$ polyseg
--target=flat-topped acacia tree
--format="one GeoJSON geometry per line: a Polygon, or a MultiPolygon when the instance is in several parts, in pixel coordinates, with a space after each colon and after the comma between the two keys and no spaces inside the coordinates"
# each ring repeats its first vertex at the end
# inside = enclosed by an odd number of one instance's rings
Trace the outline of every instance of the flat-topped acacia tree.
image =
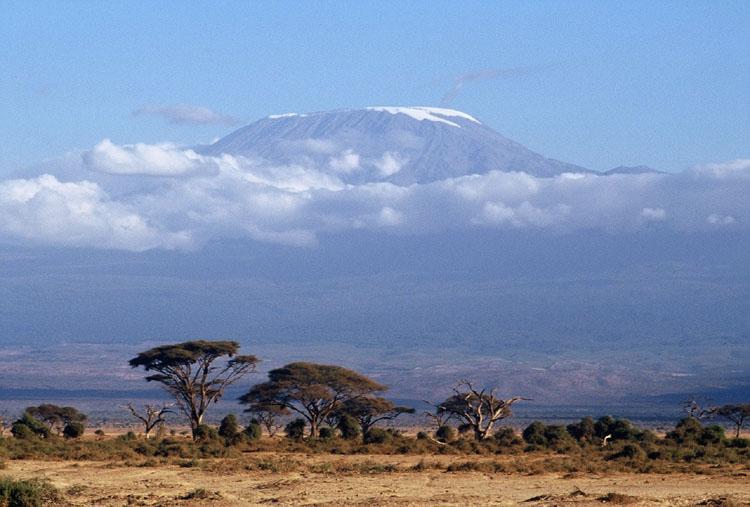
{"type": "Polygon", "coordinates": [[[363,436],[365,436],[376,423],[383,421],[390,421],[395,419],[402,414],[414,414],[416,409],[408,407],[397,406],[391,401],[381,397],[375,396],[363,396],[345,401],[337,411],[337,415],[347,415],[354,418],[360,426],[363,436]]]}
{"type": "Polygon", "coordinates": [[[188,418],[194,437],[196,429],[203,423],[204,416],[210,404],[218,402],[227,387],[254,370],[259,360],[254,355],[237,355],[240,345],[235,341],[213,341],[198,340],[169,345],[159,346],[140,353],[128,362],[133,369],[142,366],[145,370],[155,372],[145,380],[161,383],[166,391],[176,400],[177,406],[188,418]]]}
{"type": "Polygon", "coordinates": [[[255,386],[247,393],[240,398],[240,402],[250,406],[250,411],[256,406],[266,407],[275,406],[287,412],[292,411],[302,416],[310,424],[310,436],[317,437],[321,423],[345,402],[375,393],[384,391],[388,388],[359,373],[339,366],[318,364],[305,362],[295,362],[269,372],[269,381],[255,386]]]}

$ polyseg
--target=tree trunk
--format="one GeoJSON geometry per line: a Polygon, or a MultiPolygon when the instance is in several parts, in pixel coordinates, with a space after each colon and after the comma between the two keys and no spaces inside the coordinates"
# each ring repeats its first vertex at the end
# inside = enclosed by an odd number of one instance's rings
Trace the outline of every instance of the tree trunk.
{"type": "Polygon", "coordinates": [[[313,439],[318,437],[318,421],[317,421],[313,419],[313,420],[310,421],[310,435],[313,439]]]}

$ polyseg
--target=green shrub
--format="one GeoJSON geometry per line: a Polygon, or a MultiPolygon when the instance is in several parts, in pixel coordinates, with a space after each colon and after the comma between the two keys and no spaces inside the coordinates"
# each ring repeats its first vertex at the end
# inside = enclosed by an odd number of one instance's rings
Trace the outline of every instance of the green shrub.
{"type": "Polygon", "coordinates": [[[746,438],[735,438],[728,441],[727,444],[728,447],[743,449],[750,448],[750,439],[746,438]]]}
{"type": "Polygon", "coordinates": [[[698,438],[698,443],[701,445],[720,444],[725,441],[725,431],[723,427],[718,425],[712,425],[704,428],[698,438]]]}
{"type": "Polygon", "coordinates": [[[262,435],[262,428],[258,421],[253,420],[245,427],[244,432],[245,438],[249,441],[257,441],[261,439],[262,435]]]}
{"type": "Polygon", "coordinates": [[[212,427],[208,425],[202,424],[197,427],[193,433],[194,439],[197,441],[208,441],[215,440],[219,439],[219,434],[216,428],[212,427]]]}
{"type": "Polygon", "coordinates": [[[416,439],[419,440],[427,440],[429,439],[429,435],[425,432],[423,431],[419,431],[416,436],[416,439]]]}
{"type": "Polygon", "coordinates": [[[579,442],[591,442],[596,435],[595,424],[591,417],[584,417],[580,422],[568,425],[566,428],[569,434],[579,442]]]}
{"type": "Polygon", "coordinates": [[[639,460],[643,460],[646,458],[646,454],[643,450],[638,444],[634,443],[627,443],[617,452],[609,456],[608,459],[620,459],[639,460]]]}
{"type": "Polygon", "coordinates": [[[441,425],[437,430],[435,434],[436,438],[440,441],[446,443],[454,441],[457,437],[457,432],[455,428],[451,426],[445,425],[441,425]]]}
{"type": "Polygon", "coordinates": [[[304,437],[304,433],[306,426],[306,421],[301,418],[297,418],[289,422],[285,427],[285,433],[287,437],[294,440],[300,440],[304,437]]]}
{"type": "Polygon", "coordinates": [[[510,446],[517,445],[521,443],[521,441],[515,433],[513,428],[508,427],[504,427],[499,429],[494,433],[493,438],[496,443],[501,446],[510,446]]]}
{"type": "Polygon", "coordinates": [[[364,442],[367,444],[381,444],[391,442],[393,439],[393,434],[387,431],[380,428],[371,428],[364,436],[364,442]]]}
{"type": "Polygon", "coordinates": [[[361,428],[356,419],[347,414],[343,414],[338,418],[337,428],[341,433],[342,438],[348,440],[355,440],[359,438],[361,434],[361,428]]]}
{"type": "Polygon", "coordinates": [[[60,496],[56,489],[47,482],[35,479],[29,480],[14,480],[7,478],[2,478],[0,481],[0,504],[4,507],[41,507],[56,502],[60,501],[60,496]]]}
{"type": "Polygon", "coordinates": [[[15,437],[20,439],[41,438],[48,438],[51,433],[49,428],[43,423],[30,415],[29,413],[25,412],[20,419],[14,422],[11,428],[11,432],[15,437]]]}
{"type": "Polygon", "coordinates": [[[218,435],[222,437],[228,445],[233,445],[237,443],[241,437],[240,427],[237,418],[234,414],[227,414],[221,421],[218,431],[218,435]]]}
{"type": "Polygon", "coordinates": [[[680,420],[675,427],[675,429],[667,434],[667,438],[679,444],[695,442],[698,440],[703,431],[703,427],[697,419],[691,417],[687,417],[680,420]]]}
{"type": "Polygon", "coordinates": [[[329,427],[323,427],[319,429],[319,438],[325,440],[330,440],[334,438],[335,434],[333,429],[329,427]]]}
{"type": "Polygon", "coordinates": [[[75,439],[79,438],[84,435],[85,429],[85,425],[81,422],[75,421],[71,421],[64,426],[63,432],[63,436],[67,439],[75,439]]]}
{"type": "Polygon", "coordinates": [[[534,421],[525,428],[522,434],[523,440],[529,444],[542,447],[546,447],[548,444],[545,434],[545,425],[539,421],[534,421]]]}

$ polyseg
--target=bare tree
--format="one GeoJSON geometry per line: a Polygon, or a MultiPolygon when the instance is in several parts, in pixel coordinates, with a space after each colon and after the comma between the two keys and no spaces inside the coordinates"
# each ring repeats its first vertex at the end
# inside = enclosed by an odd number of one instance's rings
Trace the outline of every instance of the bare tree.
{"type": "Polygon", "coordinates": [[[683,410],[687,415],[688,417],[693,418],[699,420],[704,418],[709,415],[707,410],[702,407],[706,405],[706,400],[697,397],[693,397],[683,401],[682,406],[683,410]]]}
{"type": "Polygon", "coordinates": [[[166,415],[174,412],[171,408],[175,404],[164,404],[160,406],[149,404],[144,404],[142,413],[140,412],[134,407],[132,403],[129,403],[124,406],[132,415],[144,424],[144,435],[145,439],[150,439],[150,434],[153,429],[166,421],[166,415]]]}
{"type": "Polygon", "coordinates": [[[234,341],[209,341],[199,340],[170,345],[160,346],[141,353],[128,362],[132,368],[143,366],[146,371],[153,371],[157,373],[146,377],[146,381],[153,381],[161,383],[166,391],[175,399],[177,406],[188,418],[194,438],[196,430],[203,422],[204,416],[210,405],[219,401],[227,388],[248,373],[254,371],[258,360],[254,355],[237,355],[240,345],[234,341]],[[221,365],[220,358],[228,358],[221,365]]]}
{"type": "Polygon", "coordinates": [[[453,388],[454,394],[439,405],[435,414],[446,414],[458,419],[465,426],[473,430],[475,439],[479,441],[484,440],[490,433],[496,422],[512,415],[511,406],[519,401],[529,399],[520,397],[515,397],[508,399],[502,399],[495,396],[494,389],[485,389],[477,390],[469,380],[462,380],[453,388]]]}

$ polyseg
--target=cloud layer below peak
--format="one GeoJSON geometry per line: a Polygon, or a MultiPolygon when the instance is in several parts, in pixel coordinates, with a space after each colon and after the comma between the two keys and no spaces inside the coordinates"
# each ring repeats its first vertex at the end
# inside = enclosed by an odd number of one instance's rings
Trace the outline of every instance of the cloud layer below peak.
{"type": "Polygon", "coordinates": [[[525,173],[497,171],[405,186],[379,181],[375,176],[395,172],[406,161],[396,152],[385,152],[380,159],[368,160],[350,149],[335,152],[323,167],[303,160],[293,165],[277,165],[261,159],[227,155],[209,157],[169,143],[118,145],[107,139],[79,156],[50,162],[29,177],[0,181],[0,241],[6,242],[133,250],[195,248],[212,239],[246,237],[261,241],[300,246],[316,245],[319,234],[361,229],[409,234],[434,233],[471,228],[540,230],[561,233],[595,229],[618,233],[665,227],[686,231],[723,230],[747,233],[750,222],[750,159],[695,167],[678,174],[624,174],[620,175],[566,174],[551,178],[538,178],[525,173]]]}

